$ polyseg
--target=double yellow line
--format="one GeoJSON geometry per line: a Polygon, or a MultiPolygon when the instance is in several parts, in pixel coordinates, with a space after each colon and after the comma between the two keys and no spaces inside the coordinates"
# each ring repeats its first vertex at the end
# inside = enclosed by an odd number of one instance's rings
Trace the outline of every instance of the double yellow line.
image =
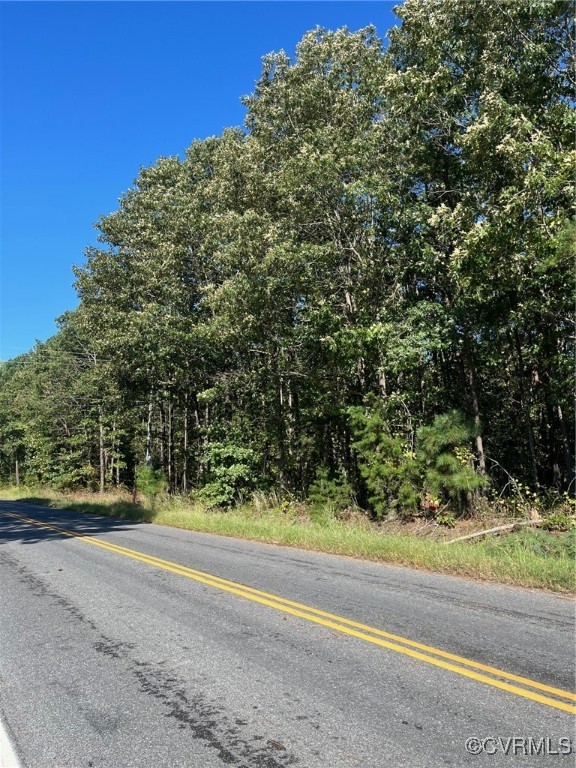
{"type": "Polygon", "coordinates": [[[102,540],[98,538],[81,534],[53,525],[9,512],[1,512],[5,515],[39,527],[49,529],[68,537],[80,539],[84,542],[163,570],[192,579],[204,584],[237,595],[249,600],[359,639],[522,697],[576,715],[576,706],[567,702],[576,702],[575,694],[474,661],[418,642],[293,601],[201,571],[102,540]]]}

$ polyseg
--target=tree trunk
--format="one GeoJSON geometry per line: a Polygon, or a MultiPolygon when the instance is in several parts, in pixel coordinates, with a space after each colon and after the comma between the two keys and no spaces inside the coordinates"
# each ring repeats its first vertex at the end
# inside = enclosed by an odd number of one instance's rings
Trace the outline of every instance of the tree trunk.
{"type": "Polygon", "coordinates": [[[152,439],[152,427],[153,405],[151,397],[148,404],[147,432],[146,441],[146,451],[145,460],[146,466],[151,465],[152,459],[151,449],[152,439]]]}
{"type": "Polygon", "coordinates": [[[164,404],[161,399],[159,403],[160,425],[160,463],[163,471],[167,474],[166,459],[166,422],[164,404]]]}
{"type": "Polygon", "coordinates": [[[387,398],[387,385],[386,376],[385,372],[383,368],[381,368],[378,373],[378,387],[380,396],[383,400],[387,398]]]}
{"type": "Polygon", "coordinates": [[[278,474],[280,489],[282,493],[286,490],[286,457],[284,433],[283,413],[284,407],[284,397],[282,379],[281,375],[277,375],[277,382],[275,404],[275,418],[276,434],[278,453],[278,474]]]}
{"type": "MultiPolygon", "coordinates": [[[[569,489],[573,485],[576,478],[575,471],[575,463],[568,435],[568,431],[564,420],[561,406],[557,403],[556,410],[557,416],[561,431],[564,456],[566,482],[569,489]]],[[[572,489],[574,493],[576,489],[572,489]]]]}
{"type": "Polygon", "coordinates": [[[295,433],[294,400],[291,380],[288,378],[287,385],[287,441],[288,453],[292,461],[294,451],[295,433]]]}
{"type": "Polygon", "coordinates": [[[171,399],[168,404],[167,427],[167,471],[169,487],[170,492],[173,494],[174,490],[175,474],[174,469],[174,459],[173,426],[173,405],[171,399]]]}
{"type": "Polygon", "coordinates": [[[100,475],[99,490],[100,494],[103,494],[105,489],[105,468],[106,460],[104,444],[104,430],[102,409],[100,406],[99,411],[99,453],[100,475]]]}
{"type": "Polygon", "coordinates": [[[480,412],[475,379],[474,370],[472,362],[469,359],[466,364],[467,371],[466,371],[469,390],[475,432],[474,439],[478,461],[479,473],[485,476],[486,472],[486,462],[483,443],[483,439],[481,433],[481,427],[480,412]]]}
{"type": "Polygon", "coordinates": [[[514,334],[517,358],[517,372],[519,384],[520,405],[526,427],[526,433],[530,452],[532,476],[536,489],[540,486],[539,479],[536,451],[532,421],[530,414],[530,407],[525,394],[524,381],[524,363],[519,335],[516,329],[514,334]]]}
{"type": "Polygon", "coordinates": [[[188,456],[188,395],[186,392],[185,397],[185,404],[183,418],[183,451],[182,474],[181,486],[183,495],[187,493],[187,478],[188,456]]]}
{"type": "Polygon", "coordinates": [[[116,422],[114,419],[112,426],[112,438],[110,454],[109,471],[109,484],[112,486],[114,483],[114,475],[117,463],[119,462],[117,446],[116,426],[116,422]]]}

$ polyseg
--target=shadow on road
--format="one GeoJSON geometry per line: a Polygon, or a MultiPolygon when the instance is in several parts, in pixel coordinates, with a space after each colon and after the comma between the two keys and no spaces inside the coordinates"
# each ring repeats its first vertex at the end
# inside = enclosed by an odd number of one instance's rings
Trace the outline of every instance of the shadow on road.
{"type": "Polygon", "coordinates": [[[94,536],[113,531],[134,530],[152,520],[154,514],[137,504],[134,505],[134,517],[139,519],[132,521],[103,516],[95,504],[93,513],[70,510],[54,509],[43,505],[46,500],[32,497],[15,501],[0,501],[0,544],[17,541],[23,544],[32,544],[52,539],[68,539],[66,535],[55,530],[30,523],[5,513],[11,513],[34,520],[41,524],[53,525],[80,535],[94,536]]]}

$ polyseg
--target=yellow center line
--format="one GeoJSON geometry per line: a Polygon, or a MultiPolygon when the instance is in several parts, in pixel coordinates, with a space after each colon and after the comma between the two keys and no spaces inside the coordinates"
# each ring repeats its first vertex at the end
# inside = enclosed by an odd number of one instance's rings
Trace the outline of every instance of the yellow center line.
{"type": "Polygon", "coordinates": [[[60,527],[12,513],[2,512],[7,515],[33,525],[53,530],[62,535],[68,536],[146,564],[177,574],[289,614],[371,643],[491,686],[560,710],[576,714],[576,706],[539,694],[536,690],[544,691],[558,697],[576,701],[576,696],[572,693],[497,669],[366,625],[216,576],[93,537],[67,530],[60,527]],[[527,690],[503,681],[512,680],[535,690],[527,690]],[[474,669],[481,670],[503,680],[476,673],[474,669]],[[441,659],[449,659],[465,666],[457,666],[441,659]]]}
{"type": "MultiPolygon", "coordinates": [[[[209,579],[212,585],[220,587],[224,585],[246,593],[270,599],[279,604],[303,610],[307,613],[334,620],[341,624],[353,627],[380,637],[386,638],[458,663],[476,669],[564,698],[576,701],[576,694],[531,680],[424,644],[357,622],[257,589],[179,564],[129,549],[120,545],[108,542],[104,542],[107,548],[129,556],[139,555],[145,557],[149,563],[160,567],[167,566],[178,569],[179,573],[193,578],[198,577],[209,579]]],[[[49,526],[61,533],[92,542],[94,538],[66,531],[56,526],[49,526]]],[[[27,518],[26,522],[35,522],[27,518]]]]}

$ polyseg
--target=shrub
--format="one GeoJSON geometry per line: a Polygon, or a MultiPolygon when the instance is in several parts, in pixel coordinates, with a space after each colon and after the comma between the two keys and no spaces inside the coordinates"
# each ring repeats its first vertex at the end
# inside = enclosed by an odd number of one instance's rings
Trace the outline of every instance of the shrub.
{"type": "Polygon", "coordinates": [[[456,520],[453,514],[448,512],[439,513],[435,516],[435,520],[438,525],[444,526],[451,529],[456,526],[456,520]]]}
{"type": "Polygon", "coordinates": [[[374,409],[367,412],[361,408],[353,408],[349,411],[353,434],[357,437],[353,444],[357,456],[359,469],[368,490],[370,502],[379,520],[393,510],[403,515],[409,515],[418,512],[422,482],[422,472],[407,435],[392,432],[382,409],[374,409]]]}
{"type": "Polygon", "coordinates": [[[369,501],[379,519],[394,510],[407,517],[421,511],[428,514],[437,510],[441,503],[455,505],[460,511],[468,505],[471,493],[487,485],[487,479],[476,472],[473,455],[469,447],[474,431],[457,410],[436,417],[431,425],[422,427],[414,434],[407,426],[404,430],[390,426],[394,419],[390,418],[383,404],[370,409],[352,408],[349,412],[359,469],[369,493],[369,501]]]}
{"type": "Polygon", "coordinates": [[[135,476],[135,483],[137,491],[153,499],[167,490],[167,482],[162,469],[154,469],[151,465],[141,464],[136,467],[135,476]]]}
{"type": "Polygon", "coordinates": [[[314,481],[311,485],[308,494],[308,500],[312,506],[317,507],[330,506],[336,511],[342,511],[354,503],[352,488],[345,478],[341,477],[330,477],[328,470],[325,468],[319,468],[314,481]]]}
{"type": "Polygon", "coordinates": [[[572,515],[566,514],[563,510],[552,514],[544,520],[541,527],[546,530],[551,531],[569,531],[576,528],[576,520],[572,515]]]}
{"type": "Polygon", "coordinates": [[[443,497],[447,503],[457,502],[459,510],[466,506],[471,492],[487,486],[487,479],[475,472],[473,455],[467,446],[471,441],[474,431],[457,410],[435,417],[433,425],[421,427],[417,433],[418,459],[423,468],[425,490],[431,494],[443,497]]]}
{"type": "Polygon", "coordinates": [[[255,489],[257,482],[257,476],[255,470],[256,457],[253,450],[232,443],[212,442],[206,447],[203,457],[207,472],[208,481],[198,493],[198,497],[207,503],[211,507],[229,507],[241,500],[241,498],[255,489]]]}

